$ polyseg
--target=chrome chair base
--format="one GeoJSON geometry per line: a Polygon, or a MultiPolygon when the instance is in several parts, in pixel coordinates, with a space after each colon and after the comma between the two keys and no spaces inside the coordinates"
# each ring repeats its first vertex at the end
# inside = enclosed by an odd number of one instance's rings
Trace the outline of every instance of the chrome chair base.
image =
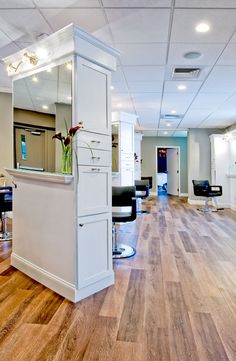
{"type": "Polygon", "coordinates": [[[136,252],[135,248],[132,247],[124,244],[119,244],[117,247],[113,248],[113,259],[128,258],[134,256],[136,252]]]}

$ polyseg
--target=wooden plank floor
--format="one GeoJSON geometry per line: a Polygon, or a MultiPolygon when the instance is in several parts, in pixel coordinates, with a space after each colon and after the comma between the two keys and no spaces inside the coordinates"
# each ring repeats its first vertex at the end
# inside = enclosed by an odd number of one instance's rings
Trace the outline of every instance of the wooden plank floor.
{"type": "Polygon", "coordinates": [[[137,254],[129,259],[115,261],[116,284],[108,289],[86,299],[77,304],[73,304],[11,267],[9,261],[11,246],[10,242],[0,242],[0,360],[5,361],[124,361],[236,361],[236,212],[226,210],[210,214],[202,214],[183,200],[173,197],[160,197],[157,202],[153,197],[147,204],[151,214],[139,215],[136,221],[124,226],[120,236],[126,242],[137,246],[137,254]]]}

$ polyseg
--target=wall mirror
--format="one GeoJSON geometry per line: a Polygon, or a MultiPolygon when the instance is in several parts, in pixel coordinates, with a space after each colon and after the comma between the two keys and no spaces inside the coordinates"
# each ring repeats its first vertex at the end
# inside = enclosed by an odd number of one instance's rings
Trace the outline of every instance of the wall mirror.
{"type": "Polygon", "coordinates": [[[15,80],[13,86],[13,100],[14,140],[14,158],[16,168],[40,171],[55,172],[60,172],[60,143],[51,137],[60,130],[65,135],[66,123],[69,128],[72,123],[72,62],[70,61],[64,64],[48,68],[45,70],[21,79],[15,80]]]}
{"type": "Polygon", "coordinates": [[[117,123],[113,123],[112,126],[112,172],[119,172],[119,134],[119,124],[117,123]]]}

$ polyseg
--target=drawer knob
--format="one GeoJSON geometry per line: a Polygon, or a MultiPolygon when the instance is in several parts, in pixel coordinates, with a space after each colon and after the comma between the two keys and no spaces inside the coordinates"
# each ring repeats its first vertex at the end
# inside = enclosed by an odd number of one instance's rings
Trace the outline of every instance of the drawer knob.
{"type": "Polygon", "coordinates": [[[91,158],[94,160],[100,160],[100,157],[92,156],[91,158]]]}
{"type": "Polygon", "coordinates": [[[102,141],[95,140],[91,140],[91,144],[92,143],[100,144],[101,142],[102,141]]]}
{"type": "Polygon", "coordinates": [[[91,168],[92,171],[98,171],[99,173],[100,169],[101,168],[91,168]]]}

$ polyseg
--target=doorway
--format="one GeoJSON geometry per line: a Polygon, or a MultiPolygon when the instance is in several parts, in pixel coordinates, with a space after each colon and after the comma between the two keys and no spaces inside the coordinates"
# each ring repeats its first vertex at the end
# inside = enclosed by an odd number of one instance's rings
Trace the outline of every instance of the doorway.
{"type": "Polygon", "coordinates": [[[180,151],[179,146],[165,146],[159,147],[159,145],[156,149],[156,177],[157,191],[157,195],[168,195],[166,194],[172,195],[179,196],[180,190],[180,151]]]}

